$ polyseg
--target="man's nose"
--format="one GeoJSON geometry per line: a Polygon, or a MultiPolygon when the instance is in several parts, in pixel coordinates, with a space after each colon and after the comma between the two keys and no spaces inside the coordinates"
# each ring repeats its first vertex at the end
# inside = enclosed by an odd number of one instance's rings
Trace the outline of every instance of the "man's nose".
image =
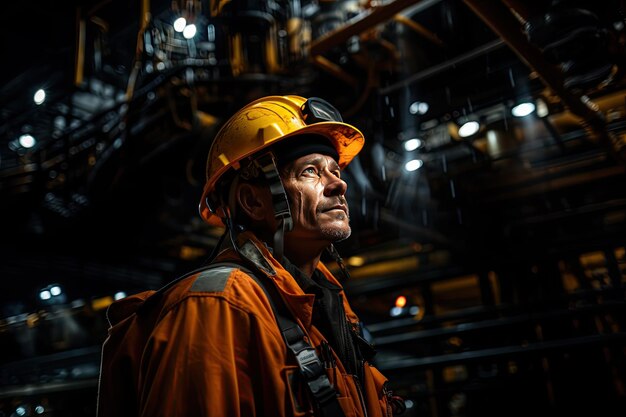
{"type": "Polygon", "coordinates": [[[334,174],[327,170],[325,170],[324,175],[325,178],[324,195],[327,196],[345,195],[347,188],[347,183],[343,180],[334,174]]]}

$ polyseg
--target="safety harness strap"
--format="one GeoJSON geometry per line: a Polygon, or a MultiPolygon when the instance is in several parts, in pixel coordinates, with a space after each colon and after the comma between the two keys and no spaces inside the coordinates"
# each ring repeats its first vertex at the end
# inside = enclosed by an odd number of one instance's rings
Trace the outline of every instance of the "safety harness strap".
{"type": "Polygon", "coordinates": [[[336,392],[326,374],[325,369],[315,350],[306,340],[303,330],[291,317],[284,302],[273,285],[266,285],[255,273],[250,273],[250,275],[264,291],[269,301],[286,344],[295,356],[302,375],[323,417],[341,417],[345,415],[338,401],[336,392]]]}

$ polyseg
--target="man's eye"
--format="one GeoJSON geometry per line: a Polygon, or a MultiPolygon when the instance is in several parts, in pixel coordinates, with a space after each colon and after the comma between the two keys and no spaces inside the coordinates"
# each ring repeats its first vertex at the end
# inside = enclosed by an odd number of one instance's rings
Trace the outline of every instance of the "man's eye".
{"type": "Polygon", "coordinates": [[[313,167],[308,167],[303,170],[303,174],[310,174],[317,175],[317,170],[313,167]]]}
{"type": "Polygon", "coordinates": [[[333,175],[334,175],[338,178],[341,178],[341,172],[338,170],[334,171],[331,171],[333,175]]]}

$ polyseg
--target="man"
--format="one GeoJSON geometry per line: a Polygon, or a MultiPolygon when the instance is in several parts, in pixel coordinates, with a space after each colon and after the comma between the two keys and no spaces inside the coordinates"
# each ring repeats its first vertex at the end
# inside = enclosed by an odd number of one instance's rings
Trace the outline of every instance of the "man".
{"type": "Polygon", "coordinates": [[[142,293],[113,304],[107,313],[112,326],[103,351],[97,416],[279,416],[391,416],[393,408],[402,409],[403,402],[386,389],[386,379],[368,361],[374,355],[371,346],[361,337],[358,318],[350,308],[340,284],[319,259],[326,249],[343,265],[331,244],[350,236],[349,213],[345,197],[347,186],[340,173],[363,147],[363,134],[343,121],[336,109],[322,99],[293,96],[269,96],[249,103],[227,121],[215,137],[207,161],[207,178],[200,204],[200,214],[208,223],[226,225],[226,232],[210,265],[177,280],[160,290],[142,293]]]}

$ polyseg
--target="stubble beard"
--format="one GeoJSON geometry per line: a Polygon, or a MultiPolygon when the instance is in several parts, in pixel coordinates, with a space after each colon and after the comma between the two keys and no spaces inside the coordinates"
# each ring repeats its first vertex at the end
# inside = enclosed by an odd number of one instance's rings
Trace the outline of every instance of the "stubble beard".
{"type": "MultiPolygon", "coordinates": [[[[326,238],[334,243],[347,239],[351,236],[351,228],[348,222],[346,225],[341,227],[331,225],[321,226],[321,232],[324,238],[326,238]]],[[[345,214],[340,216],[343,216],[349,221],[349,217],[345,214]]]]}

